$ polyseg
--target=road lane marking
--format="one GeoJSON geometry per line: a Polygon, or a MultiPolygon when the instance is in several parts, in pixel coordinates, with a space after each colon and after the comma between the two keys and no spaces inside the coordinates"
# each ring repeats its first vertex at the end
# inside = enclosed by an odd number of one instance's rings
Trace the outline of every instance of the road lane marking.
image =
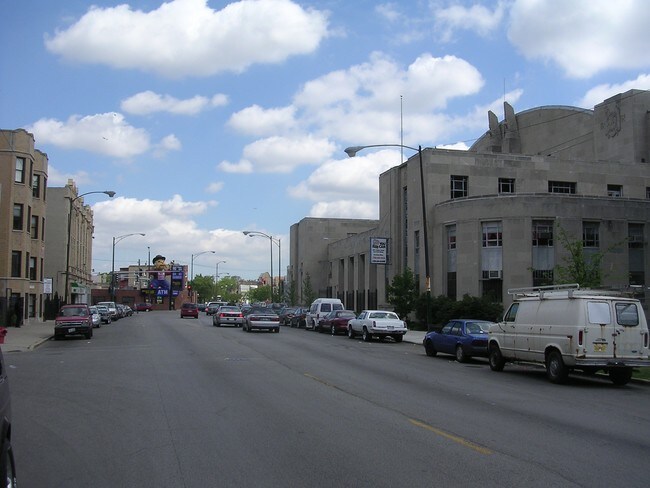
{"type": "Polygon", "coordinates": [[[493,454],[493,452],[489,449],[474,443],[468,440],[458,436],[451,434],[419,421],[412,419],[408,421],[414,425],[430,431],[436,434],[480,453],[487,455],[493,454]]]}

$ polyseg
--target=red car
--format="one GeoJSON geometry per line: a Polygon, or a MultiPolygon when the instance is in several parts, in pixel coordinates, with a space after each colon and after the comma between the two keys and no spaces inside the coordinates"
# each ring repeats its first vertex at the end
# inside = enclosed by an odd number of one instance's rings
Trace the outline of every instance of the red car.
{"type": "Polygon", "coordinates": [[[91,339],[93,335],[93,328],[90,310],[87,304],[72,304],[62,306],[55,320],[54,335],[55,341],[70,335],[82,335],[87,339],[91,339]]]}
{"type": "Polygon", "coordinates": [[[138,303],[134,305],[136,311],[147,311],[147,312],[152,310],[152,305],[149,303],[138,303]]]}
{"type": "Polygon", "coordinates": [[[340,333],[347,334],[347,324],[350,319],[356,318],[356,315],[354,311],[346,310],[334,310],[325,316],[320,323],[320,332],[329,332],[333,335],[340,333]]]}
{"type": "Polygon", "coordinates": [[[192,317],[198,319],[199,315],[198,305],[195,303],[183,303],[180,312],[180,318],[188,317],[192,317]]]}

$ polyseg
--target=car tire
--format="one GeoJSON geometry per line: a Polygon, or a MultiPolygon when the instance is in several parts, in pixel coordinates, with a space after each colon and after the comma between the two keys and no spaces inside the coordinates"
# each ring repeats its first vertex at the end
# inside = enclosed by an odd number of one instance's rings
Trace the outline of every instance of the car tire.
{"type": "Polygon", "coordinates": [[[1,464],[1,479],[5,480],[4,486],[11,488],[15,488],[17,486],[17,482],[13,450],[10,441],[7,437],[3,444],[3,448],[1,464]]]}
{"type": "Polygon", "coordinates": [[[347,332],[348,338],[353,339],[355,338],[355,334],[356,335],[351,326],[348,326],[347,332]]]}
{"type": "Polygon", "coordinates": [[[425,352],[427,356],[431,357],[435,357],[437,354],[437,350],[436,350],[431,342],[427,340],[424,344],[425,352]]]}
{"type": "Polygon", "coordinates": [[[632,368],[611,368],[609,371],[609,377],[613,384],[618,386],[622,386],[626,384],[631,380],[633,371],[632,368]]]}
{"type": "Polygon", "coordinates": [[[362,340],[365,342],[371,342],[372,338],[372,336],[368,331],[366,327],[364,327],[362,333],[362,340]]]}
{"type": "Polygon", "coordinates": [[[334,336],[336,335],[336,328],[333,324],[330,328],[331,335],[334,336]]]}
{"type": "Polygon", "coordinates": [[[503,370],[505,365],[505,360],[498,346],[496,345],[491,345],[489,349],[489,353],[488,358],[491,371],[499,372],[503,370]]]}
{"type": "Polygon", "coordinates": [[[546,366],[547,376],[549,380],[553,383],[560,384],[565,383],[568,377],[568,368],[564,364],[561,354],[557,351],[551,351],[548,356],[546,362],[546,366]]]}
{"type": "Polygon", "coordinates": [[[460,363],[462,363],[466,362],[467,358],[461,345],[457,345],[455,352],[456,361],[460,363]]]}

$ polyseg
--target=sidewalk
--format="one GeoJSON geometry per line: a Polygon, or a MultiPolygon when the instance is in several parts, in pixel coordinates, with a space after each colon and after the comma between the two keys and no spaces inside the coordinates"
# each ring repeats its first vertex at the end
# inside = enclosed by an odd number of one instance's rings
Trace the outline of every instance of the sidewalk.
{"type": "MultiPolygon", "coordinates": [[[[0,344],[0,348],[3,353],[12,352],[31,351],[53,336],[54,328],[54,321],[46,321],[48,322],[24,325],[18,328],[12,327],[6,327],[7,333],[5,337],[4,344],[0,344]]],[[[421,345],[426,333],[425,331],[408,331],[402,341],[421,345]]]]}
{"type": "Polygon", "coordinates": [[[54,332],[54,320],[41,323],[33,323],[17,327],[6,327],[7,333],[4,339],[4,344],[0,344],[0,348],[3,353],[27,351],[32,350],[52,337],[54,332]]]}

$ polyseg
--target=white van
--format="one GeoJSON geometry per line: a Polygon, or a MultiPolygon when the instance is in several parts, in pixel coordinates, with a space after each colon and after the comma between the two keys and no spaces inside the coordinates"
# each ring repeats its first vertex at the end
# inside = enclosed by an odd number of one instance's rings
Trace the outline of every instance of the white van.
{"type": "Polygon", "coordinates": [[[340,299],[332,298],[317,298],[311,305],[309,311],[305,316],[306,329],[312,329],[316,331],[320,331],[320,322],[324,316],[335,310],[343,310],[344,308],[340,299]]]}
{"type": "Polygon", "coordinates": [[[580,290],[578,284],[514,289],[508,291],[515,299],[505,314],[503,321],[491,326],[489,330],[488,353],[490,368],[494,371],[502,371],[507,360],[544,364],[550,382],[563,383],[573,369],[592,374],[601,369],[608,373],[611,381],[617,385],[624,385],[631,379],[633,367],[650,366],[648,327],[643,309],[639,300],[607,292],[592,290],[580,290]]]}

